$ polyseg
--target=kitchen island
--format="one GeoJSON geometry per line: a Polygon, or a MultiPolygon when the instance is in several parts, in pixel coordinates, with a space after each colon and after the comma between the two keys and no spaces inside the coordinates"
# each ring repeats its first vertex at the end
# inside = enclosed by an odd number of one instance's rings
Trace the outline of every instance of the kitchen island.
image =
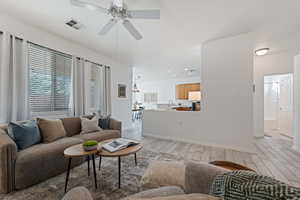
{"type": "Polygon", "coordinates": [[[142,135],[145,136],[190,143],[234,149],[242,151],[251,152],[255,151],[252,142],[252,136],[242,139],[232,131],[225,134],[224,130],[232,130],[238,125],[233,121],[229,123],[228,116],[222,120],[216,120],[219,116],[210,115],[207,111],[183,111],[159,109],[145,110],[143,114],[142,125],[142,135]]]}

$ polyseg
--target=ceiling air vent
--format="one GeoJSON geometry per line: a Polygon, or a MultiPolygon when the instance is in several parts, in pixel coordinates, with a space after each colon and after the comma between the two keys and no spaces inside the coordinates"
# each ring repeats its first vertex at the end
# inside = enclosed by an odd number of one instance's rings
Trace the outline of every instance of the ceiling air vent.
{"type": "Polygon", "coordinates": [[[69,20],[71,21],[66,22],[66,26],[67,25],[77,30],[78,30],[83,27],[83,25],[75,20],[73,19],[69,20]]]}

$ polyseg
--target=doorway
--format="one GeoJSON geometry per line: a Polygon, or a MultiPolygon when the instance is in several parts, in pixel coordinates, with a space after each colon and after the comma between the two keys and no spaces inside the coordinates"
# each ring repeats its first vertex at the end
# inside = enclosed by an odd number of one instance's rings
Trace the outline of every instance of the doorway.
{"type": "Polygon", "coordinates": [[[293,74],[281,74],[279,75],[269,75],[264,77],[264,129],[265,135],[270,136],[274,136],[279,134],[293,138],[293,74]]]}

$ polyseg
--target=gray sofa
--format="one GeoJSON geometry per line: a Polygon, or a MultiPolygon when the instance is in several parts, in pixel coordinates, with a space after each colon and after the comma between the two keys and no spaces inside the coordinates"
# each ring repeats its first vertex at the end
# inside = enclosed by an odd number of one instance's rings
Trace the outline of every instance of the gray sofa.
{"type": "MultiPolygon", "coordinates": [[[[219,198],[215,197],[209,195],[210,188],[216,175],[221,174],[228,172],[228,170],[208,164],[204,163],[194,163],[190,162],[185,165],[185,178],[183,187],[173,186],[170,184],[168,184],[168,179],[162,184],[167,185],[153,189],[144,191],[125,198],[124,200],[144,200],[148,199],[155,200],[219,200],[219,198]]],[[[90,194],[87,189],[82,187],[78,187],[71,190],[66,194],[63,200],[94,200],[90,194]]],[[[168,164],[167,166],[162,170],[168,169],[168,164]]],[[[157,174],[153,174],[154,177],[157,174]]]]}
{"type": "MultiPolygon", "coordinates": [[[[63,123],[67,136],[51,143],[41,143],[30,147],[21,151],[17,151],[17,147],[15,143],[7,134],[7,125],[1,125],[0,128],[0,193],[8,193],[18,189],[22,189],[41,182],[51,177],[61,174],[67,170],[67,160],[64,158],[63,151],[67,148],[73,145],[82,143],[83,141],[92,139],[93,140],[102,141],[108,139],[121,137],[121,122],[113,119],[110,119],[109,130],[105,130],[82,135],[80,135],[81,129],[81,119],[77,117],[70,118],[65,118],[61,119],[63,123]]],[[[85,161],[85,158],[78,158],[72,163],[72,167],[79,165],[85,161]]]]}

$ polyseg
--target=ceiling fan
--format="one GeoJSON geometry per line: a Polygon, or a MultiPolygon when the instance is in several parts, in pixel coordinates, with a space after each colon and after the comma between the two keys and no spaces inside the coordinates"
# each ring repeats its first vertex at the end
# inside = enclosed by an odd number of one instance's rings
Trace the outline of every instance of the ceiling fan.
{"type": "Polygon", "coordinates": [[[104,35],[108,33],[121,19],[122,23],[126,30],[137,40],[141,40],[143,37],[140,33],[135,27],[129,20],[130,19],[160,19],[160,10],[129,10],[127,9],[127,5],[122,1],[124,0],[113,0],[111,4],[110,8],[107,9],[100,6],[99,6],[95,0],[70,0],[72,5],[80,7],[83,7],[92,10],[98,11],[109,15],[112,16],[112,20],[111,18],[108,23],[103,27],[99,33],[100,35],[104,35]]]}

